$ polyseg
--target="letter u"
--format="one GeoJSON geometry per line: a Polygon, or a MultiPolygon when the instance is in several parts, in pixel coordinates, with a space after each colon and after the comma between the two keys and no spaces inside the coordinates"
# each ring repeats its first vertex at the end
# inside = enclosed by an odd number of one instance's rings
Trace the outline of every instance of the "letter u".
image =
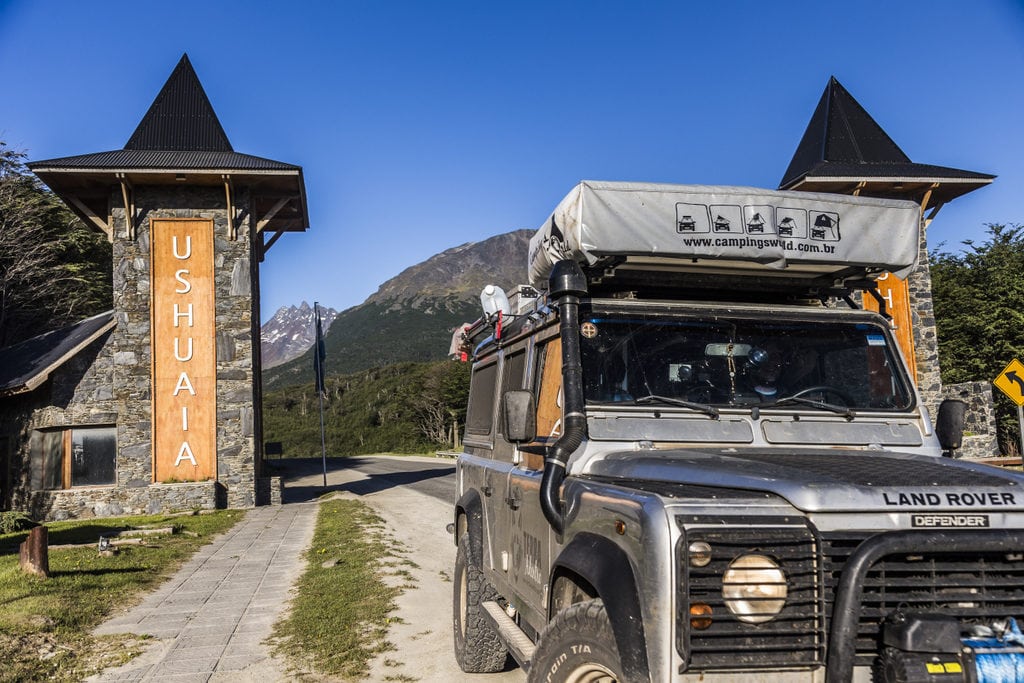
{"type": "Polygon", "coordinates": [[[177,361],[183,362],[187,362],[191,360],[193,356],[193,341],[192,337],[187,338],[187,354],[183,357],[181,356],[179,348],[179,337],[174,337],[174,356],[177,361]]]}
{"type": "Polygon", "coordinates": [[[175,258],[182,260],[190,259],[192,247],[190,234],[185,236],[185,245],[186,253],[182,255],[178,253],[178,235],[172,235],[172,249],[175,258]]]}

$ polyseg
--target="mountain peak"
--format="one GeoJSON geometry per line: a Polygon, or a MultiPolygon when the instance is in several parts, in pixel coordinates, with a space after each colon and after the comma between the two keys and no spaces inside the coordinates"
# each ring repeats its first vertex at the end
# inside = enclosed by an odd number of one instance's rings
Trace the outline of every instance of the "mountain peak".
{"type": "MultiPolygon", "coordinates": [[[[262,363],[265,370],[287,362],[299,356],[314,344],[315,334],[313,308],[304,300],[299,307],[294,305],[279,308],[275,315],[261,327],[262,363]]],[[[325,335],[338,314],[336,310],[321,306],[320,311],[325,335]]]]}

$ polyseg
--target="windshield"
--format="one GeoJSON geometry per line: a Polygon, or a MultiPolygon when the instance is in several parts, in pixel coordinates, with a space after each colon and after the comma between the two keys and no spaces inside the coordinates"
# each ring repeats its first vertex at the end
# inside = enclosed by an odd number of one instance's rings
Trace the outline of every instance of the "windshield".
{"type": "Polygon", "coordinates": [[[883,329],[872,323],[833,321],[772,321],[744,318],[720,318],[710,321],[675,318],[636,319],[592,316],[581,325],[581,344],[586,400],[595,403],[682,405],[682,401],[705,407],[759,406],[764,408],[817,409],[844,412],[862,410],[906,410],[912,406],[912,398],[883,329]]]}

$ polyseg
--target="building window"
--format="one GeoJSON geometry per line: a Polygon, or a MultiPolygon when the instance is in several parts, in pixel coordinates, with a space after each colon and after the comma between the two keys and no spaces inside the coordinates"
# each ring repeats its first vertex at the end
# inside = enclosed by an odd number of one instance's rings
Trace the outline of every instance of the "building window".
{"type": "Polygon", "coordinates": [[[31,482],[33,490],[50,490],[84,486],[110,485],[116,483],[116,428],[111,426],[99,427],[79,427],[62,430],[35,431],[32,435],[30,447],[31,467],[31,482]]]}

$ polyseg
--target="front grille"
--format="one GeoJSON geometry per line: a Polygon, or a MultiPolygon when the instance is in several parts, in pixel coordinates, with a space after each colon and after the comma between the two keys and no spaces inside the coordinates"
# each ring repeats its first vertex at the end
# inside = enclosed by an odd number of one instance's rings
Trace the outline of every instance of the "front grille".
{"type": "MultiPolygon", "coordinates": [[[[853,533],[819,535],[811,526],[803,526],[798,518],[718,520],[716,526],[706,526],[707,520],[681,516],[677,521],[684,530],[677,552],[679,566],[678,649],[691,670],[812,666],[823,664],[835,594],[846,561],[869,536],[853,533]],[[758,625],[738,620],[727,608],[722,593],[722,577],[736,556],[755,553],[771,557],[784,571],[789,587],[786,603],[778,617],[758,625]],[[703,568],[689,567],[686,548],[694,541],[706,541],[712,548],[711,562],[703,568]],[[705,629],[691,628],[689,607],[696,602],[711,606],[711,626],[705,629]]],[[[869,666],[880,650],[881,626],[886,617],[896,610],[953,616],[965,623],[989,624],[999,618],[1014,617],[1024,623],[1024,554],[1007,552],[968,553],[904,552],[883,557],[870,568],[864,581],[856,644],[856,665],[869,666]]]]}
{"type": "Polygon", "coordinates": [[[681,599],[678,612],[680,640],[678,646],[691,669],[708,669],[805,666],[822,663],[824,651],[824,622],[821,597],[815,587],[820,584],[820,571],[814,534],[804,526],[781,528],[743,525],[737,527],[687,528],[681,540],[678,555],[681,563],[679,596],[689,596],[689,603],[681,599]],[[780,566],[787,579],[788,593],[785,605],[778,617],[760,624],[747,623],[736,618],[726,605],[722,593],[722,578],[730,563],[738,556],[752,553],[768,556],[780,566]],[[686,547],[694,541],[706,541],[712,548],[712,561],[705,567],[690,567],[686,560],[686,547]],[[705,629],[690,628],[689,604],[702,603],[711,606],[711,626],[705,629]]]}
{"type": "MultiPolygon", "coordinates": [[[[864,585],[856,648],[858,664],[868,664],[879,651],[881,625],[886,616],[898,608],[908,612],[927,612],[953,616],[967,623],[988,623],[999,617],[1024,617],[1024,558],[1019,554],[997,553],[967,554],[935,553],[904,553],[883,557],[868,571],[864,585]]],[[[826,615],[831,616],[833,599],[843,566],[864,539],[862,536],[825,534],[822,541],[826,615]]]]}

